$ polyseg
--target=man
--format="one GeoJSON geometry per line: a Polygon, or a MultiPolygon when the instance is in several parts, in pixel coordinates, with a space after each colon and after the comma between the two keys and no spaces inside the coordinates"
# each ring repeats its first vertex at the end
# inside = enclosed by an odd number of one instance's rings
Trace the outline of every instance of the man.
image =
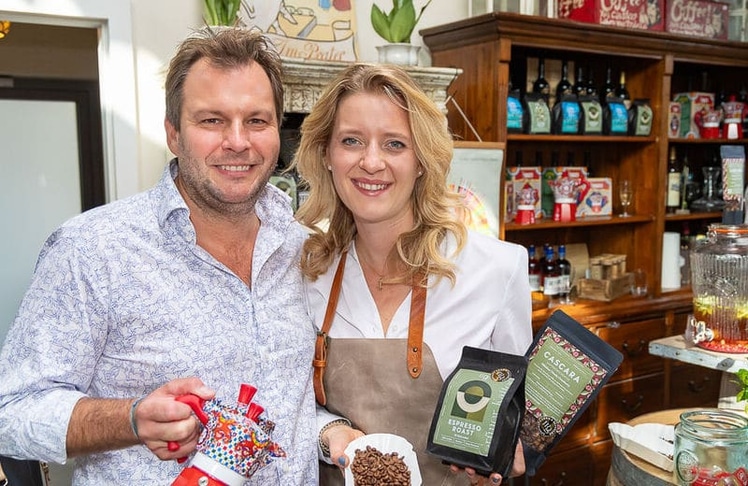
{"type": "Polygon", "coordinates": [[[244,29],[204,29],[182,42],[170,65],[166,80],[166,131],[169,149],[175,154],[159,183],[147,192],[91,210],[63,224],[45,243],[30,286],[0,356],[0,455],[62,463],[76,456],[75,485],[171,484],[184,466],[174,461],[194,451],[200,429],[188,406],[173,399],[187,393],[234,403],[243,382],[259,388],[254,400],[265,408],[267,418],[276,424],[273,438],[288,454],[256,473],[248,484],[314,485],[317,479],[317,456],[311,371],[314,331],[304,306],[298,260],[305,234],[294,218],[287,197],[268,183],[279,154],[283,95],[280,58],[261,34],[244,29]]]}

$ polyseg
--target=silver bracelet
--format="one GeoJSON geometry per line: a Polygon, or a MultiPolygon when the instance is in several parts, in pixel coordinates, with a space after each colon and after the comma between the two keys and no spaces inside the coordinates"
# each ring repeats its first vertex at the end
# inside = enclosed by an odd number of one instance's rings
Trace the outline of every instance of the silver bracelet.
{"type": "Polygon", "coordinates": [[[329,444],[325,444],[323,440],[323,435],[326,431],[332,427],[340,425],[352,426],[351,422],[347,419],[342,418],[334,420],[326,424],[320,431],[318,438],[318,443],[323,455],[323,457],[328,458],[330,457],[330,453],[329,444]]]}
{"type": "Polygon", "coordinates": [[[145,397],[140,397],[133,402],[130,408],[130,412],[129,416],[130,420],[130,424],[132,431],[136,438],[140,441],[140,439],[136,422],[135,413],[137,407],[140,403],[145,397]]]}

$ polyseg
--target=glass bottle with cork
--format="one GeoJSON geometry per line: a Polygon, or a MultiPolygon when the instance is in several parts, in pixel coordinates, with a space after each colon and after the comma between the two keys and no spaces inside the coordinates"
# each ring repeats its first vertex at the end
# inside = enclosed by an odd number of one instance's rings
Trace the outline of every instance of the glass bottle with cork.
{"type": "Polygon", "coordinates": [[[536,292],[541,290],[541,269],[537,257],[535,245],[529,245],[528,250],[528,270],[530,290],[536,292]]]}
{"type": "Polygon", "coordinates": [[[612,67],[609,62],[606,69],[606,77],[605,82],[601,88],[599,93],[600,95],[600,100],[601,104],[605,104],[608,98],[614,97],[616,88],[615,84],[613,83],[612,72],[612,67]]]}
{"type": "Polygon", "coordinates": [[[573,276],[572,273],[572,267],[570,262],[566,257],[566,246],[562,244],[558,248],[558,255],[557,264],[559,276],[559,295],[561,304],[569,304],[573,303],[570,297],[573,276]]]}
{"type": "Polygon", "coordinates": [[[550,91],[550,86],[545,76],[545,62],[544,57],[538,57],[538,73],[536,78],[533,83],[533,92],[541,95],[545,100],[547,104],[549,103],[550,91]]]}
{"type": "Polygon", "coordinates": [[[631,97],[628,90],[626,86],[626,75],[625,71],[621,71],[619,78],[619,84],[615,91],[615,96],[621,100],[622,100],[627,110],[631,107],[631,97]]]}
{"type": "Polygon", "coordinates": [[[561,98],[565,95],[573,94],[573,87],[572,83],[568,80],[568,62],[564,59],[562,62],[561,74],[561,78],[556,87],[556,103],[560,102],[561,98]]]}
{"type": "Polygon", "coordinates": [[[678,168],[677,161],[676,148],[671,146],[668,162],[668,168],[666,194],[666,212],[673,215],[679,209],[681,202],[681,174],[678,168]]]}
{"type": "Polygon", "coordinates": [[[544,295],[552,299],[558,296],[559,292],[560,276],[559,270],[555,258],[555,252],[553,246],[549,245],[545,249],[545,261],[542,270],[542,282],[544,295]]]}

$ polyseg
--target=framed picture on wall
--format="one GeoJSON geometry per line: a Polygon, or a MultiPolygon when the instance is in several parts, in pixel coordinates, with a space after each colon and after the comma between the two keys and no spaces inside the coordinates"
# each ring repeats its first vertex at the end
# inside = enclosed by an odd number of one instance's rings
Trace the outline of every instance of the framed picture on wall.
{"type": "Polygon", "coordinates": [[[496,237],[500,237],[500,210],[501,188],[503,184],[503,175],[504,144],[492,142],[466,142],[454,141],[454,153],[448,178],[448,183],[452,189],[463,196],[467,211],[467,224],[472,229],[496,237]]]}

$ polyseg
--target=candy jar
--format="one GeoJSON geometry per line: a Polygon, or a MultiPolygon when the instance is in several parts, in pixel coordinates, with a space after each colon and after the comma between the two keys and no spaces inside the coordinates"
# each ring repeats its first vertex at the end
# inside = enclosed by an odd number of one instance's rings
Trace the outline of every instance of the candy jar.
{"type": "Polygon", "coordinates": [[[516,212],[515,221],[519,224],[531,224],[535,223],[535,206],[539,199],[538,191],[528,183],[527,183],[516,193],[516,212]]]}
{"type": "Polygon", "coordinates": [[[734,95],[731,95],[729,101],[723,103],[722,106],[724,114],[722,134],[723,138],[732,140],[743,138],[743,122],[742,118],[744,109],[744,103],[737,101],[734,95]]]}
{"type": "Polygon", "coordinates": [[[690,410],[681,414],[679,423],[675,426],[674,451],[674,481],[680,486],[740,486],[748,484],[748,418],[738,414],[720,409],[690,410]]]}
{"type": "Polygon", "coordinates": [[[709,228],[707,241],[694,247],[690,253],[694,315],[689,327],[689,338],[696,344],[709,350],[736,353],[748,353],[748,225],[734,225],[712,224],[709,228]]]}

